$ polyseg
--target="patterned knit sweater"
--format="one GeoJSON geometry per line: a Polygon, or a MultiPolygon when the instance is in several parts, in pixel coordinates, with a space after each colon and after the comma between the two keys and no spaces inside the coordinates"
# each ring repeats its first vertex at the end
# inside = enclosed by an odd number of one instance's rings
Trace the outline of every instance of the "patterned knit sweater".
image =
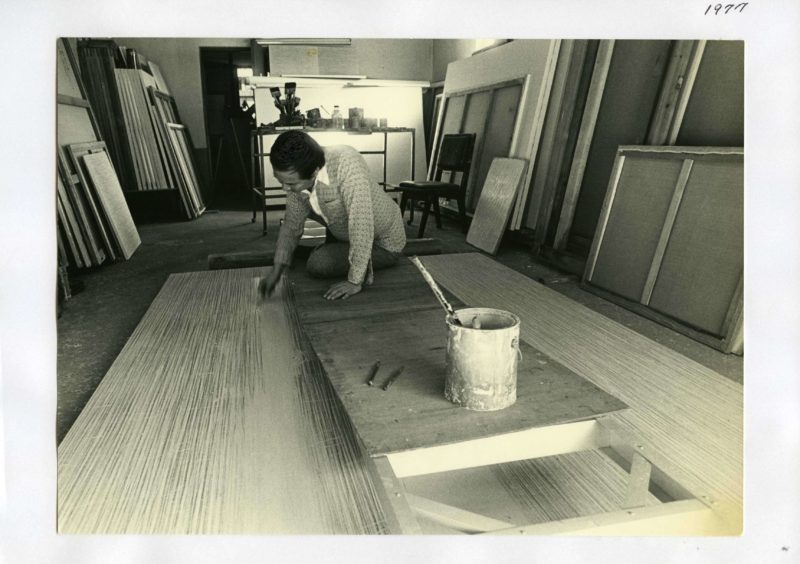
{"type": "MultiPolygon", "coordinates": [[[[350,242],[348,281],[354,284],[371,283],[371,257],[373,244],[391,252],[400,253],[405,245],[406,238],[399,207],[372,178],[367,163],[361,154],[352,147],[341,145],[324,148],[329,183],[317,182],[314,188],[322,212],[327,220],[327,226],[336,239],[350,242]]],[[[279,233],[274,260],[275,264],[291,264],[292,256],[303,232],[305,221],[311,211],[308,194],[287,192],[286,210],[283,224],[279,233]]]]}

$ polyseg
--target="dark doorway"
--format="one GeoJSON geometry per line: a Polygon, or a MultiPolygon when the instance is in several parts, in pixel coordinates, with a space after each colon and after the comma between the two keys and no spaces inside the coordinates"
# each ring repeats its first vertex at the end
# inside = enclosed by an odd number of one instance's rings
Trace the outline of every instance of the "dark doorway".
{"type": "Polygon", "coordinates": [[[249,153],[251,127],[255,124],[251,98],[240,98],[240,76],[252,73],[251,49],[247,48],[200,48],[204,111],[212,192],[210,206],[220,209],[250,209],[250,188],[252,184],[249,153]]]}

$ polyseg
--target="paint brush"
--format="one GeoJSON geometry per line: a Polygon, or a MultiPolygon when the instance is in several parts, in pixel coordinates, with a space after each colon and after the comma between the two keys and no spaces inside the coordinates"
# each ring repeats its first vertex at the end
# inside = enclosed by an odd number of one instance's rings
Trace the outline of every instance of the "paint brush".
{"type": "Polygon", "coordinates": [[[410,259],[414,265],[418,268],[426,282],[427,282],[439,302],[445,310],[452,323],[456,325],[462,325],[458,317],[457,317],[453,308],[446,299],[438,285],[430,274],[418,258],[417,256],[412,256],[410,259]]]}
{"type": "Polygon", "coordinates": [[[391,374],[389,378],[383,386],[382,389],[386,392],[389,388],[391,386],[404,370],[404,366],[402,366],[396,370],[391,374]]]}
{"type": "Polygon", "coordinates": [[[374,365],[371,368],[368,376],[367,385],[372,386],[374,385],[374,380],[377,373],[380,367],[380,361],[376,361],[374,365]]]}
{"type": "Polygon", "coordinates": [[[282,116],[286,114],[283,105],[280,100],[280,89],[276,87],[271,87],[270,92],[274,100],[274,105],[279,111],[282,116]]]}

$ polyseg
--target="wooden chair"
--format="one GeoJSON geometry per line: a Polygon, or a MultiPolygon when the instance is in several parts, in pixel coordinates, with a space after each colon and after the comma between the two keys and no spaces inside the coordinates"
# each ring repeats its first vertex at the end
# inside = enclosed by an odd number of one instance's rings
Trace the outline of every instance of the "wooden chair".
{"type": "Polygon", "coordinates": [[[439,198],[445,197],[457,200],[463,231],[467,229],[465,202],[466,189],[472,162],[475,134],[448,134],[443,137],[439,154],[433,181],[405,181],[398,184],[397,191],[401,192],[400,209],[403,214],[408,201],[412,202],[409,223],[413,222],[413,210],[414,202],[418,200],[424,201],[423,214],[421,219],[417,238],[423,237],[430,209],[433,208],[437,227],[441,229],[441,221],[439,205],[439,198]],[[443,172],[461,172],[461,178],[459,183],[441,181],[443,172]]]}

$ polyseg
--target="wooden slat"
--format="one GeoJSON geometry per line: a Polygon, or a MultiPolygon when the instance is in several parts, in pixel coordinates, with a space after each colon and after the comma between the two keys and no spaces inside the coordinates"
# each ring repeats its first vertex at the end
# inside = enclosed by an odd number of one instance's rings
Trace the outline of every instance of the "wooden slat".
{"type": "Polygon", "coordinates": [[[150,69],[153,74],[155,82],[157,89],[169,95],[170,93],[169,89],[158,65],[152,61],[149,62],[150,69]]]}
{"type": "Polygon", "coordinates": [[[410,476],[429,474],[534,458],[539,458],[580,451],[599,449],[609,445],[608,438],[596,421],[592,420],[530,429],[451,444],[415,449],[388,455],[389,460],[397,476],[403,478],[410,476]]]}
{"type": "Polygon", "coordinates": [[[668,138],[666,144],[673,145],[676,143],[678,136],[691,95],[705,49],[707,40],[698,40],[694,42],[694,48],[692,52],[690,61],[680,89],[679,88],[680,96],[676,104],[674,117],[670,125],[668,138]]]}
{"type": "Polygon", "coordinates": [[[528,222],[528,227],[536,230],[539,210],[542,200],[544,189],[543,185],[548,174],[554,155],[558,155],[559,151],[557,145],[559,140],[557,136],[560,114],[567,90],[567,84],[573,55],[578,49],[578,42],[574,40],[562,40],[556,60],[551,90],[543,117],[543,127],[541,137],[541,145],[537,157],[537,165],[533,173],[531,200],[528,212],[534,220],[528,222]]]}
{"type": "Polygon", "coordinates": [[[169,140],[162,122],[154,105],[153,101],[152,92],[156,87],[156,82],[153,77],[140,70],[139,77],[141,82],[143,101],[148,113],[155,137],[158,159],[161,165],[164,185],[165,187],[177,189],[177,182],[170,164],[169,151],[168,146],[169,140]]]}
{"type": "Polygon", "coordinates": [[[663,453],[642,443],[641,437],[635,435],[635,431],[614,418],[605,416],[598,418],[598,422],[607,433],[610,448],[602,451],[610,456],[619,464],[628,471],[632,468],[634,458],[640,457],[650,462],[650,481],[653,492],[658,491],[663,501],[671,501],[693,499],[698,499],[707,505],[714,505],[714,500],[707,490],[701,491],[696,488],[694,493],[691,492],[663,469],[660,465],[676,474],[681,474],[680,470],[675,468],[673,463],[665,457],[663,453]]]}
{"type": "Polygon", "coordinates": [[[610,178],[603,205],[601,209],[595,233],[585,267],[584,280],[589,282],[593,279],[595,267],[597,263],[598,254],[604,239],[612,207],[616,196],[616,192],[623,167],[625,159],[624,155],[618,155],[615,161],[610,178]]]}
{"type": "Polygon", "coordinates": [[[407,493],[405,497],[413,510],[423,516],[455,530],[470,533],[485,532],[498,529],[503,529],[514,526],[513,524],[461,509],[450,505],[444,504],[422,497],[407,493]]]}
{"type": "MultiPolygon", "coordinates": [[[[577,452],[424,476],[416,476],[403,479],[408,492],[468,511],[521,526],[557,521],[619,510],[625,496],[629,473],[603,452],[596,450],[586,450],[577,452]]],[[[645,500],[647,507],[662,503],[656,496],[648,494],[645,500]]]]}
{"type": "Polygon", "coordinates": [[[645,505],[648,494],[652,464],[639,454],[635,454],[633,458],[630,473],[630,480],[626,491],[625,498],[621,506],[624,509],[640,507],[645,505]]]}
{"type": "Polygon", "coordinates": [[[193,217],[197,217],[205,209],[201,198],[199,184],[195,173],[195,169],[185,128],[179,124],[167,123],[168,129],[168,133],[184,182],[189,201],[192,207],[193,217]]]}
{"type": "Polygon", "coordinates": [[[744,291],[744,276],[742,272],[730,306],[723,323],[722,334],[724,338],[724,346],[723,351],[738,354],[742,354],[743,350],[743,323],[744,305],[743,301],[744,291]]]}
{"type": "MultiPolygon", "coordinates": [[[[479,155],[483,152],[485,130],[494,99],[493,92],[488,91],[475,92],[467,97],[466,106],[463,119],[463,124],[460,133],[475,133],[474,154],[479,155]]],[[[469,177],[465,195],[465,201],[469,201],[470,197],[474,190],[474,185],[478,178],[478,174],[473,174],[469,177]]]]}
{"type": "Polygon", "coordinates": [[[660,456],[667,464],[657,463],[697,496],[704,495],[714,498],[714,512],[726,521],[728,531],[735,534],[742,529],[742,387],[711,370],[585,307],[530,279],[478,254],[424,256],[423,262],[440,284],[462,300],[479,302],[482,306],[510,310],[522,318],[521,337],[549,356],[628,404],[631,409],[611,417],[660,456]]]}
{"type": "Polygon", "coordinates": [[[58,452],[58,528],[61,533],[98,534],[288,534],[381,533],[386,527],[376,487],[356,438],[307,344],[302,341],[296,316],[286,305],[283,284],[272,301],[258,302],[256,281],[269,270],[244,269],[171,275],[59,447],[58,452]]]}
{"type": "Polygon", "coordinates": [[[116,259],[117,253],[111,234],[102,210],[102,205],[99,201],[93,185],[89,179],[82,161],[82,157],[93,152],[105,151],[105,144],[101,141],[95,142],[79,143],[66,146],[74,170],[78,177],[84,198],[96,231],[106,253],[112,260],[116,259]]]}
{"type": "Polygon", "coordinates": [[[682,166],[681,161],[664,159],[636,158],[618,152],[614,168],[596,229],[588,267],[588,278],[593,284],[638,302],[641,298],[658,244],[662,234],[662,226],[670,208],[674,191],[682,166]]]}
{"type": "Polygon", "coordinates": [[[690,175],[693,163],[692,159],[685,159],[680,172],[664,222],[659,240],[654,253],[651,265],[642,293],[640,302],[645,305],[649,304],[658,274],[660,271],[666,249],[668,244],[677,213],[690,175]]]}
{"type": "Polygon", "coordinates": [[[161,157],[161,151],[156,134],[156,126],[153,120],[152,110],[145,84],[148,78],[152,80],[144,71],[138,70],[128,76],[132,86],[132,91],[145,141],[147,156],[153,172],[156,189],[165,189],[169,187],[166,177],[161,157]]]}
{"type": "Polygon", "coordinates": [[[689,40],[678,40],[673,42],[670,58],[663,80],[663,86],[652,117],[647,137],[647,145],[669,145],[670,134],[671,127],[675,121],[677,108],[680,104],[680,98],[684,95],[683,90],[686,74],[691,64],[695,41],[689,40]]]}
{"type": "Polygon", "coordinates": [[[76,213],[70,200],[60,174],[56,174],[57,197],[60,204],[63,208],[67,227],[69,231],[69,235],[74,242],[76,249],[76,267],[91,266],[91,257],[82,233],[76,213]]]}
{"type": "Polygon", "coordinates": [[[395,534],[419,534],[421,530],[418,522],[406,498],[406,491],[402,481],[395,476],[389,463],[385,457],[378,457],[371,460],[371,465],[375,470],[376,482],[380,482],[379,495],[384,506],[391,509],[386,512],[389,532],[395,534]]]}
{"type": "Polygon", "coordinates": [[[66,214],[65,209],[60,193],[56,193],[56,204],[58,248],[59,254],[60,264],[64,266],[71,264],[79,268],[84,266],[84,262],[71,226],[66,214]],[[67,246],[70,250],[69,255],[66,250],[67,246]],[[66,239],[66,245],[63,243],[66,239]]]}
{"type": "Polygon", "coordinates": [[[61,139],[61,129],[64,124],[60,122],[57,134],[57,139],[60,146],[77,141],[91,141],[101,139],[101,133],[91,107],[88,103],[86,89],[79,74],[77,61],[67,39],[61,38],[56,41],[57,60],[56,71],[57,79],[56,83],[57,91],[57,100],[60,106],[67,106],[82,107],[86,110],[85,117],[79,118],[81,122],[88,122],[88,124],[84,123],[82,129],[87,129],[86,124],[91,130],[91,134],[79,139],[61,139]],[[59,95],[67,103],[63,104],[59,101],[59,95]]]}
{"type": "Polygon", "coordinates": [[[57,151],[58,159],[58,173],[66,189],[67,196],[77,214],[78,225],[91,257],[92,265],[100,265],[106,258],[92,219],[89,212],[85,193],[72,173],[65,150],[59,147],[57,151]]]}
{"type": "Polygon", "coordinates": [[[737,162],[695,161],[682,200],[649,304],[652,308],[714,335],[722,335],[724,322],[743,270],[744,212],[744,180],[743,163],[741,159],[737,162]]]}
{"type": "Polygon", "coordinates": [[[85,108],[89,108],[91,107],[90,103],[86,100],[79,98],[74,97],[61,94],[57,94],[57,103],[80,107],[85,108]]]}
{"type": "Polygon", "coordinates": [[[126,86],[132,125],[134,131],[134,135],[137,140],[140,153],[140,161],[143,166],[147,189],[160,189],[154,164],[151,143],[151,137],[147,121],[148,117],[145,109],[140,106],[137,92],[140,88],[137,71],[129,69],[118,69],[126,86]]]}
{"type": "Polygon", "coordinates": [[[519,123],[517,118],[522,109],[521,102],[524,92],[523,88],[528,83],[522,80],[520,84],[515,84],[496,89],[493,93],[492,102],[486,117],[483,146],[475,150],[471,174],[475,176],[475,181],[472,185],[472,191],[466,195],[466,210],[473,213],[494,158],[500,158],[509,156],[513,144],[519,135],[519,131],[514,128],[519,123]]]}
{"type": "Polygon", "coordinates": [[[526,161],[519,159],[495,158],[490,168],[466,238],[466,242],[493,255],[497,252],[503,235],[506,229],[526,165],[526,161]]]}
{"type": "Polygon", "coordinates": [[[558,521],[491,532],[490,534],[558,535],[589,536],[605,535],[622,536],[656,536],[706,534],[720,534],[719,524],[709,509],[697,500],[685,500],[631,510],[626,510],[558,521]]]}
{"type": "Polygon", "coordinates": [[[586,104],[581,123],[581,127],[573,159],[568,182],[565,193],[555,237],[554,248],[558,250],[565,249],[575,211],[597,119],[599,112],[606,80],[611,62],[614,45],[614,40],[602,40],[598,51],[586,104]]]}
{"type": "MultiPolygon", "coordinates": [[[[559,55],[562,45],[562,40],[551,40],[543,73],[541,78],[534,111],[532,128],[533,132],[522,156],[526,157],[529,162],[533,163],[537,161],[541,138],[557,65],[559,55]]],[[[513,209],[513,213],[510,223],[510,230],[519,230],[528,204],[528,196],[533,176],[533,171],[528,169],[525,175],[513,209]]],[[[521,107],[525,107],[527,96],[531,95],[528,91],[528,84],[531,79],[530,74],[526,79],[526,85],[521,102],[521,107]]],[[[517,117],[518,122],[514,127],[518,132],[521,125],[522,111],[517,117]]],[[[520,154],[516,150],[516,145],[512,143],[512,151],[510,155],[520,154]]]]}
{"type": "Polygon", "coordinates": [[[136,135],[134,121],[132,114],[129,90],[127,83],[120,69],[115,69],[114,72],[115,81],[118,93],[125,133],[130,154],[132,161],[132,167],[136,184],[137,190],[144,190],[148,189],[144,166],[141,159],[141,150],[138,136],[136,135]]]}
{"type": "MultiPolygon", "coordinates": [[[[569,170],[568,163],[579,131],[580,121],[574,117],[582,108],[580,93],[584,88],[588,89],[591,70],[585,63],[589,49],[589,40],[574,41],[574,53],[569,61],[569,68],[565,71],[566,77],[565,91],[562,103],[553,119],[557,121],[554,134],[553,159],[546,161],[541,156],[535,168],[537,175],[533,188],[532,201],[538,205],[537,217],[532,215],[535,208],[529,211],[527,227],[534,229],[534,252],[538,252],[555,229],[558,217],[553,214],[555,208],[560,207],[560,194],[568,178],[569,170]]],[[[542,143],[542,150],[546,150],[548,144],[542,143]]]]}
{"type": "Polygon", "coordinates": [[[102,133],[102,137],[108,147],[109,154],[122,182],[124,190],[136,190],[135,178],[130,168],[131,164],[124,128],[121,124],[122,116],[120,111],[119,94],[114,77],[114,59],[115,43],[110,40],[89,40],[78,40],[80,64],[87,88],[87,93],[102,133]]]}
{"type": "Polygon", "coordinates": [[[110,228],[122,257],[127,260],[141,243],[139,235],[131,215],[116,174],[107,153],[101,152],[83,156],[83,162],[97,194],[110,228]]]}

